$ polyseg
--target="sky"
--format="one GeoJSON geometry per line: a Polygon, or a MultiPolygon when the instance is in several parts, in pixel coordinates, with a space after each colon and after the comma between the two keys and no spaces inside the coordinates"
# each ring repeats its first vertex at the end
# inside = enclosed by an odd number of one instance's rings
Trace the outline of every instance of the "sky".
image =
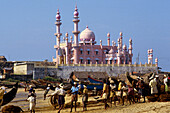
{"type": "Polygon", "coordinates": [[[52,57],[55,56],[55,51],[54,46],[56,42],[56,39],[54,35],[55,31],[55,18],[58,7],[59,8],[61,16],[62,23],[61,28],[62,38],[68,31],[69,36],[73,36],[72,32],[74,27],[72,22],[75,5],[76,3],[78,8],[80,20],[79,25],[79,30],[82,31],[88,26],[95,34],[95,37],[98,45],[100,40],[102,40],[103,45],[107,45],[107,33],[109,32],[111,36],[111,40],[117,41],[120,32],[123,32],[123,43],[129,46],[129,38],[132,38],[133,44],[133,63],[135,62],[139,53],[139,60],[143,65],[147,60],[147,50],[153,48],[153,58],[158,58],[159,66],[164,71],[170,71],[170,14],[169,16],[170,8],[170,0],[0,0],[0,54],[6,57],[8,61],[42,61],[48,58],[48,61],[52,61],[52,57]]]}

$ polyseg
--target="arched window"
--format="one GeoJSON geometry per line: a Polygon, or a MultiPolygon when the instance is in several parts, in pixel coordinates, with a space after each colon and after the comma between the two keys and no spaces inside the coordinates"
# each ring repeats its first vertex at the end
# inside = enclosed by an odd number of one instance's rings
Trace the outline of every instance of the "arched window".
{"type": "Polygon", "coordinates": [[[81,65],[83,62],[83,58],[81,56],[80,59],[81,65]]]}
{"type": "Polygon", "coordinates": [[[97,48],[95,51],[95,52],[97,56],[99,52],[97,48]]]}
{"type": "Polygon", "coordinates": [[[90,54],[90,49],[87,49],[87,54],[90,54]]]}
{"type": "Polygon", "coordinates": [[[83,49],[81,47],[80,52],[80,54],[83,54],[83,49]]]}
{"type": "Polygon", "coordinates": [[[87,58],[87,64],[90,64],[90,60],[91,62],[90,58],[87,58]]]}
{"type": "Polygon", "coordinates": [[[97,63],[98,64],[99,63],[99,59],[97,57],[95,60],[97,63]]]}

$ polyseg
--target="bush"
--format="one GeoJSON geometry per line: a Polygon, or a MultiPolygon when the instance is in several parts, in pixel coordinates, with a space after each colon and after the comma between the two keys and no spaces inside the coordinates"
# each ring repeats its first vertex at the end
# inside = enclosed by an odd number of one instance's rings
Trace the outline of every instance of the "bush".
{"type": "Polygon", "coordinates": [[[20,82],[20,80],[17,80],[10,78],[8,79],[7,80],[7,81],[12,82],[20,82]]]}
{"type": "Polygon", "coordinates": [[[44,79],[45,80],[55,82],[59,81],[59,80],[49,76],[45,76],[44,79]]]}

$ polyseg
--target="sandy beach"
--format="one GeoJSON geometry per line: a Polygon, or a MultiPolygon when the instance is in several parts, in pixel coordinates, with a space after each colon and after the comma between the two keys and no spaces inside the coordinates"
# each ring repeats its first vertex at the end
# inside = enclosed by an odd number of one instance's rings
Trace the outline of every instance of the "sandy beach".
{"type": "MultiPolygon", "coordinates": [[[[106,110],[104,110],[104,104],[102,103],[93,104],[89,104],[87,107],[87,111],[84,111],[84,113],[95,113],[93,112],[100,113],[170,113],[170,102],[148,102],[144,103],[137,103],[129,105],[129,103],[127,104],[126,102],[124,106],[118,104],[116,108],[114,105],[106,110]]],[[[43,98],[44,90],[40,89],[36,89],[37,99],[36,109],[36,113],[55,113],[58,111],[54,109],[51,105],[49,101],[49,97],[48,96],[46,100],[43,100],[43,98]]],[[[19,88],[16,96],[14,100],[7,105],[14,105],[19,106],[27,113],[29,113],[28,106],[29,108],[29,102],[25,101],[27,98],[28,92],[26,92],[25,93],[24,88],[19,88]]],[[[80,107],[77,108],[77,113],[81,113],[83,112],[82,101],[81,103],[82,99],[79,95],[78,103],[79,101],[80,103],[80,107]]],[[[65,108],[60,112],[62,113],[66,113],[70,112],[70,108],[65,108]]],[[[65,101],[66,99],[66,103],[70,102],[70,100],[71,96],[67,95],[66,94],[65,101]]],[[[90,97],[89,100],[96,100],[92,97],[90,97]]],[[[49,94],[53,92],[54,91],[50,91],[49,94]]],[[[73,113],[74,113],[74,109],[73,108],[73,113]]],[[[4,107],[3,105],[2,109],[4,107]]]]}

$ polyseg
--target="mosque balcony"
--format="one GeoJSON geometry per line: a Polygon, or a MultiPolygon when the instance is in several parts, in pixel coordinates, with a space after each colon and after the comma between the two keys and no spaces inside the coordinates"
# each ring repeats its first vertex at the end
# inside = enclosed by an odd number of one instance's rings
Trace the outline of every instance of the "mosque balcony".
{"type": "Polygon", "coordinates": [[[56,49],[60,47],[58,45],[54,45],[55,50],[56,49]]]}
{"type": "Polygon", "coordinates": [[[73,34],[79,34],[81,32],[79,31],[72,31],[73,34]]]}

